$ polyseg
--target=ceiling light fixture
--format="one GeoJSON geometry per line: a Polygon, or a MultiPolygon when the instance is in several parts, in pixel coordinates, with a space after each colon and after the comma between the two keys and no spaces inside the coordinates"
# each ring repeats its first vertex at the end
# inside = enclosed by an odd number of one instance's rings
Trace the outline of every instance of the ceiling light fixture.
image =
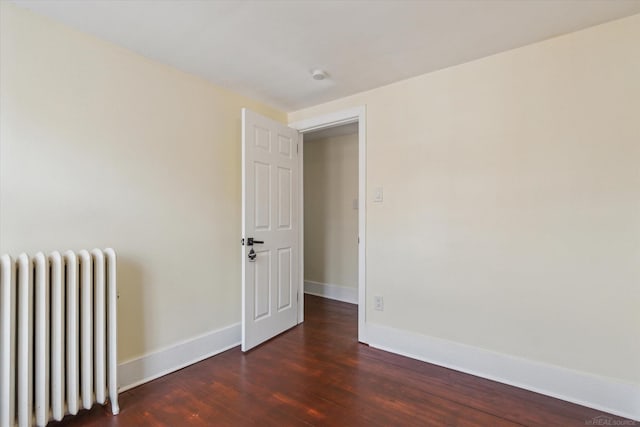
{"type": "Polygon", "coordinates": [[[311,71],[311,75],[314,80],[323,80],[328,77],[328,76],[327,72],[321,69],[314,69],[312,70],[311,71]]]}

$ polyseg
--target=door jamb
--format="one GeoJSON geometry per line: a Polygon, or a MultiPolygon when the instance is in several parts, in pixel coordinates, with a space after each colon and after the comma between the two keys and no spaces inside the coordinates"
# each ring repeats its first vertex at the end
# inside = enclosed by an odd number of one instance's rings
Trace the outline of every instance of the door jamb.
{"type": "Polygon", "coordinates": [[[299,190],[299,222],[300,226],[299,241],[300,252],[299,267],[300,282],[298,292],[299,297],[298,306],[298,323],[302,323],[304,319],[304,214],[303,157],[304,153],[303,146],[304,133],[356,122],[358,123],[358,235],[359,242],[358,247],[358,340],[363,343],[367,343],[366,328],[366,187],[366,106],[360,106],[351,109],[339,111],[325,115],[290,123],[289,127],[297,130],[302,134],[299,143],[299,175],[298,180],[299,190]]]}

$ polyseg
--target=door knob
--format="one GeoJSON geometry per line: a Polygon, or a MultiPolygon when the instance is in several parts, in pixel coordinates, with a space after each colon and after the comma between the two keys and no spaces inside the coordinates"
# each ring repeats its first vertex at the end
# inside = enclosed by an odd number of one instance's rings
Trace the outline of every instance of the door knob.
{"type": "Polygon", "coordinates": [[[247,241],[247,246],[253,246],[253,244],[264,244],[264,241],[255,240],[254,238],[248,238],[247,241]]]}

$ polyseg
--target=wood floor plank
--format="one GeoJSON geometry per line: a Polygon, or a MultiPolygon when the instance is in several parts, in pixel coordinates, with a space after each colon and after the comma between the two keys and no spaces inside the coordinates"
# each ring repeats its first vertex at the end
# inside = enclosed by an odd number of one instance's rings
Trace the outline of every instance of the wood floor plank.
{"type": "Polygon", "coordinates": [[[357,342],[357,306],[307,295],[305,299],[305,323],[244,354],[236,348],[121,394],[121,414],[114,417],[105,408],[97,407],[50,426],[317,426],[461,426],[468,427],[491,426],[584,426],[586,422],[600,415],[610,416],[613,422],[620,422],[624,419],[549,397],[368,347],[357,342]]]}

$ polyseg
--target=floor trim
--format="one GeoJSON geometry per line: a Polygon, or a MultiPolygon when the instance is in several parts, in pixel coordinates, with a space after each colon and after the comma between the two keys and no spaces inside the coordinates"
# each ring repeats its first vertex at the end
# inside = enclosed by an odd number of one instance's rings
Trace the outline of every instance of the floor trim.
{"type": "Polygon", "coordinates": [[[374,324],[367,323],[367,333],[370,346],[412,358],[532,391],[613,414],[640,421],[640,385],[620,382],[610,378],[602,377],[547,364],[536,362],[411,332],[374,324]]]}
{"type": "Polygon", "coordinates": [[[227,327],[212,331],[204,334],[181,342],[169,347],[120,363],[118,367],[119,391],[124,391],[173,372],[239,345],[241,340],[241,324],[237,323],[227,327]]]}
{"type": "Polygon", "coordinates": [[[331,299],[358,305],[358,287],[348,287],[306,280],[304,282],[304,288],[305,294],[309,294],[331,299]]]}

